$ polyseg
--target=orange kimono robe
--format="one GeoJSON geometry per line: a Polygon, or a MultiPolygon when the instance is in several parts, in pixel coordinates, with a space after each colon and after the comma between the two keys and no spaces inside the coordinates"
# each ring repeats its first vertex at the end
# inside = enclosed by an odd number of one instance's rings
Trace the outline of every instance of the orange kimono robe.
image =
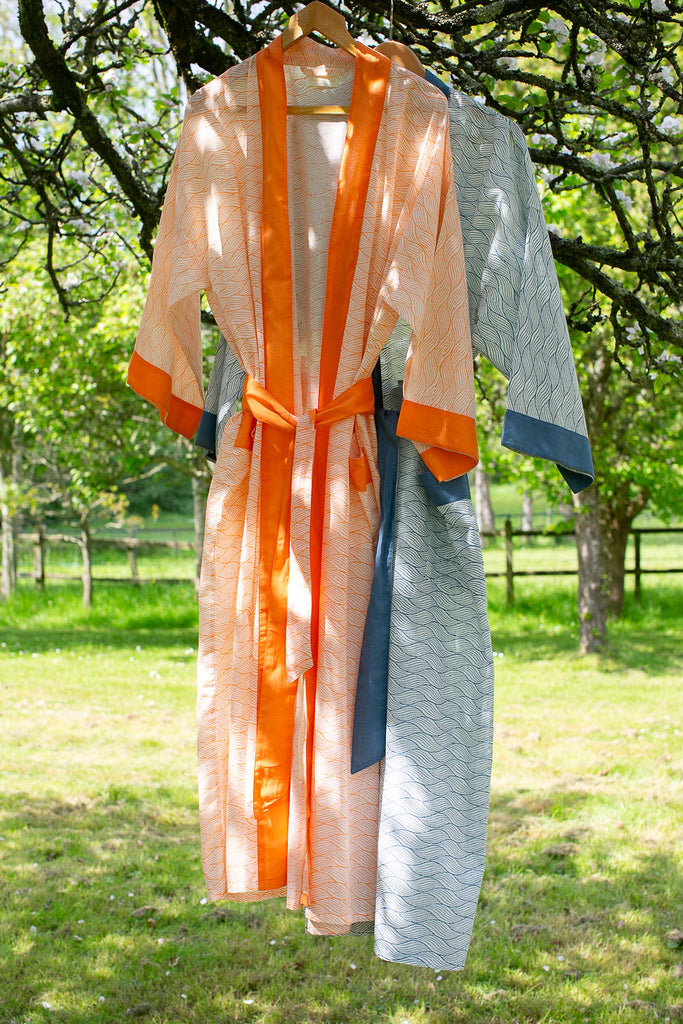
{"type": "Polygon", "coordinates": [[[305,907],[309,932],[340,935],[374,920],[380,767],[349,773],[355,689],[379,517],[379,490],[371,372],[399,316],[412,327],[398,433],[414,442],[425,463],[442,480],[461,475],[476,464],[473,373],[462,243],[453,185],[447,102],[432,86],[359,43],[356,58],[305,38],[284,53],[279,40],[208,84],[189,100],[162,213],[145,311],[129,370],[130,386],[157,406],[164,423],[191,438],[203,409],[199,292],[205,292],[218,325],[247,374],[241,408],[224,429],[207,505],[200,603],[198,694],[198,762],[203,865],[210,899],[250,900],[285,894],[289,908],[305,907]],[[350,104],[349,118],[287,115],[287,104],[350,104]]]}

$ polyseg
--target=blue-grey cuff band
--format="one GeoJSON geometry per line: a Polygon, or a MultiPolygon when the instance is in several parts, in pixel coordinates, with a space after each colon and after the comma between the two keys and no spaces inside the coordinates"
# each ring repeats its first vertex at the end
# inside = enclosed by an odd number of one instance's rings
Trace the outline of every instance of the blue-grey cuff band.
{"type": "Polygon", "coordinates": [[[554,462],[573,492],[578,492],[586,488],[593,482],[594,472],[589,443],[587,437],[553,423],[548,423],[515,411],[508,409],[505,415],[502,436],[502,444],[511,450],[534,457],[544,458],[554,462]]]}
{"type": "Polygon", "coordinates": [[[201,448],[205,449],[208,458],[215,459],[217,418],[215,413],[210,412],[204,409],[194,440],[194,445],[201,448]]]}

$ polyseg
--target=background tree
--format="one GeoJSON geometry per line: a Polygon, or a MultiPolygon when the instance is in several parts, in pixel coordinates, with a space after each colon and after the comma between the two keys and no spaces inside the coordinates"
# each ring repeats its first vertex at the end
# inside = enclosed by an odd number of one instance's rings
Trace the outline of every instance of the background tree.
{"type": "MultiPolygon", "coordinates": [[[[582,308],[596,308],[595,367],[616,365],[627,383],[622,399],[643,408],[647,395],[681,394],[676,357],[683,352],[683,232],[681,218],[683,78],[679,61],[683,0],[609,0],[598,7],[586,0],[562,0],[545,10],[529,0],[498,0],[492,3],[411,3],[393,0],[393,37],[412,45],[424,63],[521,125],[546,193],[547,207],[555,226],[550,239],[566,287],[582,308]]],[[[283,28],[295,5],[197,0],[100,0],[88,8],[70,0],[48,6],[41,0],[18,0],[18,24],[25,48],[24,62],[0,66],[0,144],[5,148],[5,165],[0,174],[0,209],[17,250],[29,240],[34,223],[45,224],[44,264],[64,309],[77,305],[98,285],[102,293],[114,285],[120,254],[126,250],[142,261],[150,255],[184,96],[207,80],[256,52],[283,28]]],[[[594,554],[584,559],[580,543],[580,586],[588,605],[582,616],[582,645],[588,650],[604,637],[594,554]]],[[[353,34],[373,45],[386,37],[389,29],[385,0],[339,4],[353,34]]],[[[590,552],[601,552],[600,521],[613,484],[604,473],[599,488],[579,498],[577,523],[590,552]]],[[[600,370],[595,377],[604,392],[623,378],[600,370]]]]}
{"type": "Polygon", "coordinates": [[[5,596],[12,590],[13,543],[18,521],[53,519],[78,528],[83,562],[84,602],[89,605],[92,597],[91,526],[96,517],[124,517],[128,504],[125,492],[130,482],[172,465],[184,475],[204,481],[209,477],[206,465],[196,452],[147,414],[136,395],[125,385],[125,372],[138,325],[143,286],[138,274],[122,273],[116,287],[101,303],[84,302],[66,318],[60,312],[57,296],[36,256],[36,246],[25,246],[9,268],[0,302],[0,427],[4,432],[0,483],[6,496],[3,502],[5,596]]]}

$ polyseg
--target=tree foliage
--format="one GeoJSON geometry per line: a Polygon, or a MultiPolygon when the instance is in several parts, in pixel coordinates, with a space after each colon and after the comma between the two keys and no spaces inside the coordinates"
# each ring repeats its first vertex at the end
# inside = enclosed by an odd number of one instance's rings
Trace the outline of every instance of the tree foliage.
{"type": "MultiPolygon", "coordinates": [[[[596,200],[599,217],[563,223],[552,239],[555,258],[608,299],[614,356],[621,361],[623,349],[636,348],[627,328],[639,324],[647,366],[657,365],[663,347],[682,349],[683,235],[681,220],[683,78],[679,61],[683,0],[654,0],[604,3],[564,0],[545,10],[526,0],[497,0],[491,3],[407,3],[395,0],[392,35],[412,45],[425,63],[450,76],[454,84],[519,122],[530,142],[531,153],[553,196],[596,200]]],[[[9,226],[30,233],[26,205],[48,229],[45,262],[65,308],[79,297],[67,284],[76,271],[56,253],[63,238],[79,239],[88,276],[115,264],[110,247],[133,246],[133,234],[148,256],[162,201],[183,90],[169,71],[168,52],[172,53],[180,82],[189,91],[260,49],[281,29],[295,4],[231,2],[228,8],[202,0],[100,0],[87,7],[73,1],[18,0],[19,25],[26,48],[26,62],[1,68],[0,142],[12,158],[2,176],[2,207],[9,226]]],[[[352,32],[372,44],[388,36],[387,4],[369,0],[341,6],[352,32]]]]}
{"type": "MultiPolygon", "coordinates": [[[[683,22],[683,0],[560,0],[543,9],[533,0],[406,2],[335,0],[353,35],[373,46],[390,35],[412,46],[426,66],[518,123],[524,131],[543,191],[552,247],[558,265],[600,479],[602,527],[627,520],[648,500],[666,513],[682,486],[673,447],[680,435],[683,278],[683,72],[679,59],[683,22]]],[[[42,263],[65,312],[96,307],[124,281],[132,259],[144,270],[148,264],[186,94],[266,45],[284,26],[298,4],[236,0],[17,0],[17,24],[7,23],[7,40],[15,33],[22,58],[0,54],[0,228],[9,247],[3,259],[15,262],[42,230],[42,263]]],[[[500,386],[480,367],[479,381],[500,406],[500,386]]]]}

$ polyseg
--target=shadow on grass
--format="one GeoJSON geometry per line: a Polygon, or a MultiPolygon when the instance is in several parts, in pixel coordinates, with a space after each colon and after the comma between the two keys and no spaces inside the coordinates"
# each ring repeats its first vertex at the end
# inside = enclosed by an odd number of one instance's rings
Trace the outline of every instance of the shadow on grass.
{"type": "Polygon", "coordinates": [[[663,851],[643,848],[625,864],[615,858],[615,837],[588,834],[564,824],[558,840],[537,839],[530,824],[559,805],[577,809],[584,795],[558,789],[542,794],[497,793],[492,803],[488,865],[467,970],[437,977],[434,971],[384,963],[373,956],[371,937],[322,939],[304,935],[301,915],[286,911],[281,900],[258,904],[205,904],[193,793],[115,786],[93,800],[34,800],[20,793],[6,801],[2,811],[4,869],[0,885],[4,910],[0,933],[6,950],[0,1017],[4,1024],[47,1019],[74,1024],[130,1020],[214,1022],[251,1021],[275,1024],[303,1021],[349,1024],[406,1019],[441,1024],[510,1024],[514,1021],[621,1022],[627,998],[641,1014],[626,1017],[635,1024],[655,1018],[648,1006],[675,1019],[675,966],[680,954],[666,946],[666,932],[677,925],[682,884],[680,863],[663,851]]]}
{"type": "MultiPolygon", "coordinates": [[[[682,635],[654,634],[650,628],[637,628],[631,625],[609,631],[607,649],[598,656],[600,670],[607,673],[619,672],[625,669],[637,669],[649,675],[659,675],[683,671],[682,635]]],[[[521,632],[513,621],[508,627],[497,622],[492,632],[494,650],[499,650],[527,661],[550,661],[558,657],[576,657],[577,665],[581,663],[576,639],[564,633],[550,633],[540,628],[521,632]]]]}

